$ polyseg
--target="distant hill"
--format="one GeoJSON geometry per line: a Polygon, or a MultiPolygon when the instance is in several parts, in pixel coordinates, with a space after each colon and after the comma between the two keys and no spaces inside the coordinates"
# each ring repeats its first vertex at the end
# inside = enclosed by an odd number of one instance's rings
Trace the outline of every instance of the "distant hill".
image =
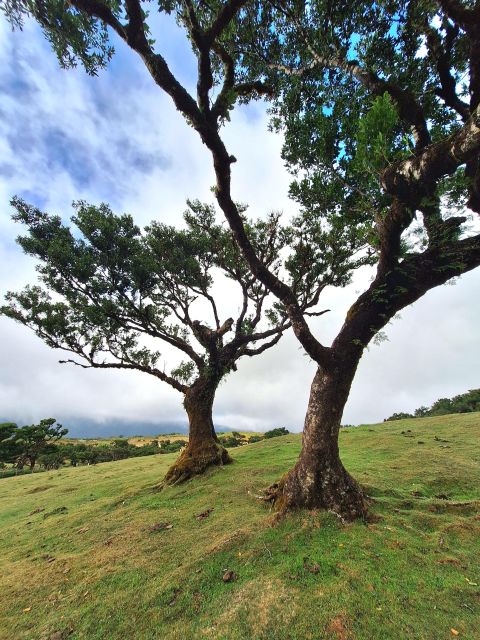
{"type": "MultiPolygon", "coordinates": [[[[68,437],[75,438],[106,438],[118,436],[122,436],[129,437],[145,435],[157,435],[173,433],[184,434],[188,434],[188,424],[185,422],[153,422],[113,419],[102,421],[89,420],[84,418],[73,418],[58,416],[52,416],[57,418],[58,422],[69,429],[68,437]]],[[[23,420],[19,419],[13,420],[9,418],[0,419],[0,423],[5,422],[15,422],[20,425],[29,424],[29,420],[23,420]]],[[[230,427],[222,425],[216,425],[217,431],[233,431],[230,427]]]]}

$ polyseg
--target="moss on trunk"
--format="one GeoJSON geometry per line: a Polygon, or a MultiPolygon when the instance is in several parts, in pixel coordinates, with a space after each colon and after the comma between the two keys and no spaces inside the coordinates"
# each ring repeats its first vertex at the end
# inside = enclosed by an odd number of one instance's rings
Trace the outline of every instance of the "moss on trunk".
{"type": "Polygon", "coordinates": [[[185,395],[184,405],[189,419],[189,443],[176,461],[169,469],[162,483],[169,485],[178,484],[187,480],[193,476],[203,474],[210,466],[221,466],[233,462],[226,450],[218,441],[213,424],[212,412],[215,393],[218,382],[207,378],[198,378],[185,395]]]}
{"type": "Polygon", "coordinates": [[[176,461],[168,470],[163,482],[167,485],[173,485],[178,484],[187,480],[193,476],[202,474],[211,466],[220,466],[231,463],[232,460],[227,451],[222,445],[212,438],[208,439],[210,440],[187,446],[176,461]]]}

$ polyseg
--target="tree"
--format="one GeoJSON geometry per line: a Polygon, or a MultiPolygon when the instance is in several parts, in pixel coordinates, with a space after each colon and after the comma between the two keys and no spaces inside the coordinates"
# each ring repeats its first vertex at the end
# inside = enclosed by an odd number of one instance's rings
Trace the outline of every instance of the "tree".
{"type": "Polygon", "coordinates": [[[283,427],[278,427],[280,428],[275,428],[264,433],[264,438],[266,439],[287,435],[290,433],[287,429],[283,427]]]}
{"type": "Polygon", "coordinates": [[[415,410],[414,415],[414,417],[425,417],[427,414],[428,416],[428,407],[424,406],[422,406],[415,410]]]}
{"type": "Polygon", "coordinates": [[[389,417],[385,419],[384,418],[384,422],[389,421],[401,420],[406,419],[411,419],[415,417],[414,415],[404,412],[398,412],[393,414],[389,417]]]}
{"type": "Polygon", "coordinates": [[[52,417],[47,419],[42,419],[39,424],[26,425],[15,430],[13,438],[20,450],[16,460],[17,467],[22,468],[28,463],[33,472],[39,454],[50,454],[54,452],[53,443],[59,440],[68,433],[68,429],[64,428],[52,417]]]}
{"type": "MultiPolygon", "coordinates": [[[[315,246],[317,229],[343,229],[346,244],[351,233],[371,256],[376,271],[370,286],[349,309],[341,330],[328,348],[310,334],[296,335],[319,366],[311,390],[301,454],[296,465],[270,493],[279,508],[303,506],[328,508],[348,519],[364,515],[366,508],[363,492],[342,466],[338,451],[338,432],[342,413],[360,359],[369,342],[401,310],[433,288],[480,265],[480,235],[466,225],[465,208],[480,213],[480,6],[476,3],[461,4],[455,0],[380,3],[315,1],[309,4],[279,0],[265,3],[263,14],[252,15],[258,37],[248,38],[249,25],[238,35],[237,44],[244,57],[245,82],[259,76],[276,89],[273,124],[286,135],[283,156],[296,176],[290,192],[303,208],[298,223],[315,246]]],[[[273,290],[282,301],[287,299],[278,282],[273,290]]]]}
{"type": "Polygon", "coordinates": [[[38,458],[38,462],[40,466],[47,470],[59,469],[64,463],[64,457],[57,447],[51,446],[54,450],[41,454],[38,458]]]}
{"type": "Polygon", "coordinates": [[[86,446],[81,443],[79,444],[68,443],[59,445],[57,447],[64,461],[66,459],[70,461],[70,466],[76,467],[79,461],[78,454],[85,451],[86,446]]]}
{"type": "Polygon", "coordinates": [[[427,415],[444,415],[450,413],[463,413],[480,411],[480,389],[474,389],[462,394],[455,396],[451,399],[440,399],[434,402],[427,415]]]}
{"type": "Polygon", "coordinates": [[[270,491],[278,509],[327,507],[347,520],[365,516],[367,508],[363,491],[341,464],[338,447],[340,421],[361,356],[373,337],[401,310],[431,289],[480,265],[480,236],[466,232],[464,215],[451,215],[462,203],[479,213],[480,100],[479,5],[455,0],[380,3],[315,1],[311,2],[227,0],[223,3],[185,0],[181,3],[160,3],[159,12],[174,12],[179,24],[184,26],[198,61],[197,95],[194,99],[176,79],[149,36],[148,18],[138,0],[114,3],[97,0],[73,0],[62,7],[52,0],[36,4],[10,0],[6,9],[12,23],[20,24],[26,12],[39,21],[64,67],[80,61],[91,74],[107,63],[113,53],[107,29],[111,29],[142,59],[156,84],[167,93],[210,151],[216,175],[216,199],[254,276],[279,299],[304,350],[319,365],[311,387],[300,456],[295,467],[270,491]],[[248,101],[261,95],[272,97],[276,125],[285,132],[284,158],[298,177],[291,190],[304,208],[296,223],[290,266],[310,282],[324,283],[343,286],[358,266],[375,264],[375,278],[348,311],[343,328],[328,347],[311,332],[298,297],[298,281],[287,282],[266,265],[249,238],[241,212],[231,197],[231,165],[236,161],[221,139],[220,128],[238,100],[248,101]]]}
{"type": "MultiPolygon", "coordinates": [[[[178,482],[203,471],[212,464],[224,464],[231,460],[216,436],[212,416],[214,397],[219,384],[243,356],[253,357],[275,345],[290,324],[277,304],[268,306],[268,290],[252,277],[228,230],[215,223],[214,209],[194,201],[185,215],[185,229],[179,230],[163,224],[153,223],[142,233],[129,215],[116,216],[105,204],[97,207],[78,202],[72,220],[80,233],[74,232],[57,217],[46,214],[20,200],[13,200],[17,211],[14,218],[26,226],[29,234],[17,239],[23,250],[40,261],[39,274],[44,287],[35,286],[6,296],[7,302],[0,312],[29,327],[52,348],[61,349],[75,356],[64,361],[88,368],[135,370],[150,374],[183,394],[189,422],[189,444],[166,475],[166,482],[178,482]],[[233,282],[238,288],[239,313],[236,319],[221,317],[224,300],[213,296],[214,276],[222,273],[228,283],[233,282]],[[156,348],[158,341],[174,348],[185,358],[167,374],[158,364],[161,354],[156,348]],[[196,318],[203,316],[202,305],[207,305],[214,328],[196,318]],[[269,319],[270,327],[259,330],[265,316],[269,319]]],[[[267,221],[249,225],[250,236],[263,259],[274,271],[280,267],[278,253],[284,242],[284,232],[278,224],[278,216],[272,214],[267,221]]],[[[115,459],[127,456],[127,440],[115,440],[115,459]]],[[[303,300],[306,309],[312,302],[310,295],[303,300]]]]}
{"type": "Polygon", "coordinates": [[[14,463],[20,452],[19,444],[15,439],[15,434],[18,429],[17,423],[0,423],[0,463],[14,463]]]}

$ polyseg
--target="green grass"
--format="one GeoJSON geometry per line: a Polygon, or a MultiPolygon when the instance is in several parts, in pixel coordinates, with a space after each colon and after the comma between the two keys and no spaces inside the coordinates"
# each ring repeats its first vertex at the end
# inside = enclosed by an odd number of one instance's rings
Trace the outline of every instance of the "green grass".
{"type": "Polygon", "coordinates": [[[344,430],[341,435],[343,461],[372,497],[372,522],[342,526],[331,513],[299,512],[275,524],[272,514],[253,496],[288,469],[300,449],[300,436],[281,437],[231,451],[236,463],[181,486],[156,493],[151,490],[173,460],[175,455],[153,456],[7,479],[0,481],[0,639],[43,639],[65,637],[90,640],[131,639],[320,640],[324,638],[360,640],[440,640],[455,637],[472,640],[480,639],[480,413],[396,422],[344,430]],[[226,584],[222,579],[224,569],[234,570],[238,579],[226,584]],[[163,521],[174,527],[151,533],[148,527],[163,521]],[[210,517],[198,521],[194,515],[213,507],[210,517]],[[449,500],[434,497],[444,493],[449,500]]]}

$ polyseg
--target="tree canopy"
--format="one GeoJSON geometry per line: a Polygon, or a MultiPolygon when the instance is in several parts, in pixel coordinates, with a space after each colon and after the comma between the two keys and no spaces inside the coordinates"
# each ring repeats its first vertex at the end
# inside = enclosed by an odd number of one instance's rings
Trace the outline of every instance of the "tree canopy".
{"type": "MultiPolygon", "coordinates": [[[[149,373],[183,393],[197,376],[207,376],[218,381],[234,367],[239,357],[256,355],[276,343],[289,324],[280,305],[267,303],[268,290],[252,277],[228,231],[216,222],[214,208],[192,201],[184,217],[186,227],[181,230],[155,221],[142,232],[129,215],[116,216],[107,205],[92,206],[82,202],[76,203],[72,222],[78,227],[75,232],[58,217],[49,215],[15,198],[16,220],[27,226],[28,234],[17,239],[24,251],[39,260],[38,273],[42,286],[29,286],[20,292],[7,294],[7,304],[1,308],[1,312],[33,329],[50,347],[61,349],[74,356],[63,362],[74,362],[84,367],[133,369],[149,373]],[[228,300],[215,299],[213,290],[216,273],[237,284],[239,313],[236,319],[221,317],[228,300]],[[167,373],[158,365],[162,353],[155,348],[157,341],[168,344],[180,353],[182,360],[167,373]],[[269,319],[270,327],[259,330],[265,316],[269,319]],[[209,315],[212,328],[202,320],[205,314],[209,315]]],[[[249,225],[251,237],[263,259],[276,271],[280,265],[279,254],[287,234],[278,224],[278,217],[272,214],[267,221],[249,225]]],[[[304,303],[306,308],[312,303],[312,291],[305,292],[304,303]]]]}
{"type": "Polygon", "coordinates": [[[68,433],[68,429],[64,428],[53,418],[42,419],[38,424],[27,425],[19,427],[14,423],[6,423],[0,424],[0,462],[14,463],[19,468],[23,468],[27,463],[33,470],[37,460],[41,454],[49,454],[56,451],[52,444],[59,440],[68,433]]]}

